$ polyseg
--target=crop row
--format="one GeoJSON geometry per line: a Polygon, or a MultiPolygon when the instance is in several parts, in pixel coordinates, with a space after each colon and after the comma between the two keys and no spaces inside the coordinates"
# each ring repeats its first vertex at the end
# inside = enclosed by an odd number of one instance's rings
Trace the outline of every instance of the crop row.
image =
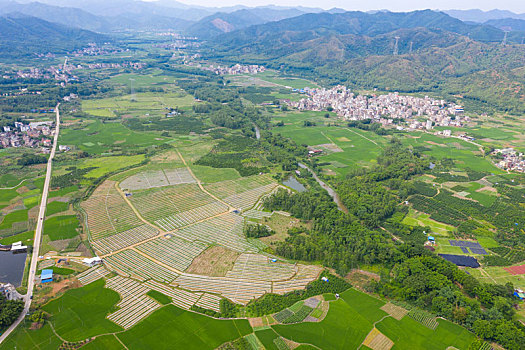
{"type": "Polygon", "coordinates": [[[82,207],[85,211],[87,215],[87,223],[92,240],[96,240],[125,231],[142,224],[140,220],[114,187],[115,182],[108,180],[99,186],[90,197],[89,199],[82,203],[82,207]]]}
{"type": "Polygon", "coordinates": [[[181,230],[176,232],[175,234],[187,240],[192,241],[198,240],[210,244],[217,244],[233,250],[242,252],[249,251],[253,251],[254,249],[246,239],[243,234],[243,218],[238,215],[231,213],[226,213],[226,214],[186,227],[181,230]]]}
{"type": "Polygon", "coordinates": [[[127,247],[153,237],[157,235],[159,231],[148,225],[144,225],[136,227],[126,231],[107,237],[91,242],[97,252],[101,254],[107,254],[127,247]]]}
{"type": "Polygon", "coordinates": [[[126,329],[130,328],[139,322],[161,306],[161,305],[152,299],[145,295],[139,296],[132,296],[125,298],[121,304],[121,308],[108,316],[108,319],[126,329]]]}
{"type": "Polygon", "coordinates": [[[284,294],[291,291],[295,290],[304,289],[307,285],[318,277],[321,271],[321,268],[317,266],[303,265],[297,265],[298,270],[295,276],[289,280],[277,282],[273,282],[272,292],[278,294],[284,294]]]}
{"type": "Polygon", "coordinates": [[[193,293],[189,292],[176,288],[171,287],[152,280],[147,281],[143,284],[151,289],[164,294],[170,297],[175,305],[181,308],[189,309],[195,304],[202,294],[203,293],[193,293]]]}
{"type": "Polygon", "coordinates": [[[425,312],[421,310],[415,309],[413,309],[408,313],[409,317],[410,317],[418,322],[431,329],[434,330],[437,328],[438,324],[437,320],[432,316],[425,312]]]}
{"type": "Polygon", "coordinates": [[[234,207],[239,209],[244,210],[248,209],[254,206],[262,195],[269,192],[277,186],[274,184],[269,184],[264,186],[256,188],[224,198],[224,201],[234,207]]]}
{"type": "Polygon", "coordinates": [[[226,276],[233,278],[249,279],[271,281],[286,280],[292,278],[295,273],[295,266],[287,263],[273,262],[266,256],[259,254],[241,254],[236,261],[232,270],[227,272],[226,276]]]}
{"type": "Polygon", "coordinates": [[[137,247],[138,250],[178,270],[183,271],[191,264],[194,258],[201,254],[203,250],[207,248],[207,245],[197,242],[190,242],[175,236],[170,236],[169,238],[165,237],[161,237],[142,244],[137,247]]]}
{"type": "Polygon", "coordinates": [[[272,178],[268,176],[264,175],[255,175],[253,176],[245,177],[235,180],[229,180],[210,184],[206,184],[205,187],[209,192],[216,196],[220,198],[224,198],[228,197],[244,192],[257,188],[272,184],[275,184],[272,178]]]}
{"type": "Polygon", "coordinates": [[[186,212],[206,205],[211,203],[215,200],[210,196],[202,191],[196,184],[183,184],[180,185],[134,192],[130,198],[133,204],[144,218],[153,222],[176,214],[186,212]]]}
{"type": "Polygon", "coordinates": [[[220,302],[222,298],[218,296],[206,293],[204,293],[195,305],[199,307],[211,310],[218,312],[220,312],[220,302]]]}
{"type": "Polygon", "coordinates": [[[222,277],[215,277],[196,275],[181,275],[173,282],[182,288],[194,291],[200,291],[220,294],[233,301],[242,304],[247,304],[251,299],[259,297],[266,293],[271,291],[271,283],[264,281],[245,280],[222,277]]]}
{"type": "Polygon", "coordinates": [[[89,269],[85,271],[78,275],[77,274],[77,278],[82,284],[83,285],[87,285],[109,274],[109,271],[102,266],[96,266],[94,267],[89,269]]]}
{"type": "Polygon", "coordinates": [[[174,280],[178,275],[178,274],[152,261],[133,250],[126,250],[110,256],[109,256],[104,259],[106,262],[117,270],[130,275],[135,276],[144,280],[151,278],[161,282],[165,282],[168,283],[174,280]]]}
{"type": "Polygon", "coordinates": [[[178,169],[144,171],[127,178],[120,183],[121,188],[131,191],[147,189],[166,186],[189,183],[194,183],[195,180],[186,168],[176,168],[178,169]]]}
{"type": "Polygon", "coordinates": [[[177,214],[166,217],[156,221],[155,222],[156,225],[167,231],[170,231],[181,227],[186,226],[205,219],[209,217],[217,215],[226,211],[227,207],[223,204],[219,202],[213,202],[206,205],[190,210],[177,214]]]}

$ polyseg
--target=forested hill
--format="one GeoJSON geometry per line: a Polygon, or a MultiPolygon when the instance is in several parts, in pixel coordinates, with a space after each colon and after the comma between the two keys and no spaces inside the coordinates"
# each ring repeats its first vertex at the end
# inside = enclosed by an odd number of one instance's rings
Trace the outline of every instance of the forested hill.
{"type": "Polygon", "coordinates": [[[256,63],[307,76],[327,84],[345,84],[350,87],[365,88],[374,88],[404,92],[436,92],[445,97],[461,96],[464,101],[458,101],[470,108],[506,110],[517,113],[525,112],[525,96],[522,87],[525,82],[525,45],[520,44],[525,32],[508,32],[506,45],[501,44],[505,32],[492,26],[479,24],[468,24],[440,12],[426,10],[406,13],[383,12],[372,14],[359,12],[307,14],[297,17],[250,27],[221,35],[208,42],[203,50],[210,59],[234,62],[240,60],[249,63],[256,63]],[[398,55],[394,55],[396,38],[398,37],[398,55]]]}
{"type": "Polygon", "coordinates": [[[37,53],[63,53],[86,45],[91,42],[102,43],[109,40],[107,36],[95,33],[90,31],[68,27],[50,22],[37,18],[15,13],[0,17],[0,58],[8,58],[29,56],[33,56],[37,53]]]}

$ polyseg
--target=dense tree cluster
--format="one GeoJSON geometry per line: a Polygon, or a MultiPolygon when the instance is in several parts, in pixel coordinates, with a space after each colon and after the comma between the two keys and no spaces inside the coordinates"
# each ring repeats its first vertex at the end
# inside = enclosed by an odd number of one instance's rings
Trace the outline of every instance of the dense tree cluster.
{"type": "Polygon", "coordinates": [[[22,311],[24,306],[23,301],[7,300],[4,295],[0,293],[0,330],[8,327],[15,321],[22,311]]]}

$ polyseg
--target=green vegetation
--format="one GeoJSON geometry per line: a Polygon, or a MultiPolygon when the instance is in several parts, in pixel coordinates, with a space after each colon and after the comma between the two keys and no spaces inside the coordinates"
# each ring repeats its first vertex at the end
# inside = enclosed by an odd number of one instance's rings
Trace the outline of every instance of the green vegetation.
{"type": "Polygon", "coordinates": [[[252,330],[247,320],[218,320],[202,315],[180,309],[172,305],[168,305],[155,312],[137,326],[117,335],[128,348],[144,348],[167,349],[179,348],[190,349],[213,349],[226,342],[239,338],[252,332],[252,330]]]}
{"type": "Polygon", "coordinates": [[[41,308],[52,315],[48,321],[52,323],[55,330],[61,337],[69,341],[79,341],[95,335],[119,331],[121,328],[105,318],[110,312],[115,311],[114,306],[120,299],[119,295],[115,292],[109,289],[104,288],[105,281],[103,279],[94,282],[84,287],[67,291],[64,295],[57,299],[51,301],[41,308]]]}
{"type": "Polygon", "coordinates": [[[47,203],[46,208],[46,216],[50,216],[59,213],[63,212],[68,210],[69,206],[69,203],[65,202],[58,201],[55,201],[47,203]]]}
{"type": "Polygon", "coordinates": [[[151,290],[146,293],[146,294],[161,304],[164,305],[170,304],[172,301],[172,299],[164,294],[154,290],[151,290]]]}
{"type": "Polygon", "coordinates": [[[49,236],[51,240],[69,239],[77,236],[79,232],[76,230],[81,226],[76,215],[65,215],[63,216],[56,216],[45,220],[44,225],[44,230],[45,234],[49,236]]]}

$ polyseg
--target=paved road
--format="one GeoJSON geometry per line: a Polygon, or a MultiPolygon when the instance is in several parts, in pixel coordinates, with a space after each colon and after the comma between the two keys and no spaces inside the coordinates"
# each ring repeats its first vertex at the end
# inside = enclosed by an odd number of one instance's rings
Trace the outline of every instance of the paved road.
{"type": "Polygon", "coordinates": [[[47,164],[46,175],[41,200],[35,233],[32,256],[29,273],[27,288],[27,293],[24,297],[25,305],[23,311],[19,317],[0,337],[0,343],[2,343],[9,335],[23,320],[27,314],[31,305],[36,272],[40,246],[41,242],[43,225],[45,215],[47,200],[52,172],[52,163],[56,150],[58,140],[60,123],[59,103],[56,107],[56,126],[53,144],[47,164]]]}

